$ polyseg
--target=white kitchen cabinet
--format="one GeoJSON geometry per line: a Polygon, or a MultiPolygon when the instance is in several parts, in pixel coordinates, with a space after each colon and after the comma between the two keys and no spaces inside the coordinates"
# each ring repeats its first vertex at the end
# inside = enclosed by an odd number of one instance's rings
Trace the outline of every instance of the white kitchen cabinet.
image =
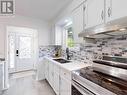
{"type": "Polygon", "coordinates": [[[2,90],[3,86],[3,66],[4,65],[0,64],[0,92],[2,90]]]}
{"type": "Polygon", "coordinates": [[[50,60],[49,63],[49,83],[53,89],[54,83],[54,65],[50,60]]]}
{"type": "Polygon", "coordinates": [[[57,25],[55,27],[55,45],[62,45],[62,34],[63,28],[62,30],[61,26],[57,25]]]}
{"type": "Polygon", "coordinates": [[[37,65],[36,80],[37,78],[37,80],[41,80],[45,79],[45,65],[46,61],[43,57],[42,59],[40,59],[37,65]]]}
{"type": "Polygon", "coordinates": [[[0,60],[0,93],[3,89],[4,79],[4,62],[1,62],[0,60]]]}
{"type": "Polygon", "coordinates": [[[106,20],[107,22],[118,19],[123,17],[127,17],[127,10],[126,12],[127,6],[127,0],[106,0],[106,20]]]}
{"type": "Polygon", "coordinates": [[[84,20],[85,26],[86,24],[85,28],[90,28],[104,23],[105,19],[105,11],[104,10],[105,6],[104,8],[105,4],[105,0],[87,0],[87,2],[85,2],[85,5],[84,12],[85,10],[84,14],[84,18],[87,18],[84,20]]]}
{"type": "Polygon", "coordinates": [[[59,79],[59,75],[60,74],[56,73],[54,75],[54,90],[56,94],[57,95],[59,95],[59,84],[60,82],[59,81],[60,77],[59,79]]]}
{"type": "Polygon", "coordinates": [[[60,69],[58,65],[54,64],[54,90],[56,93],[56,95],[59,95],[59,89],[60,85],[59,87],[60,80],[59,82],[60,79],[59,76],[60,78],[59,71],[60,69]]]}
{"type": "Polygon", "coordinates": [[[106,23],[110,21],[111,21],[112,17],[111,16],[112,12],[111,14],[112,11],[111,6],[112,8],[111,1],[112,0],[106,0],[105,3],[106,1],[105,6],[105,10],[106,8],[105,13],[105,15],[106,23]]]}
{"type": "Polygon", "coordinates": [[[57,95],[59,95],[59,67],[54,64],[55,63],[47,59],[45,59],[45,77],[47,81],[48,81],[50,85],[54,90],[57,95]]]}
{"type": "Polygon", "coordinates": [[[60,95],[71,95],[71,81],[61,76],[60,77],[60,95]]]}
{"type": "Polygon", "coordinates": [[[56,95],[71,95],[71,72],[66,70],[67,69],[65,69],[58,65],[59,63],[58,64],[48,59],[45,59],[45,77],[46,79],[49,83],[53,89],[55,91],[56,95]]]}
{"type": "Polygon", "coordinates": [[[60,70],[60,95],[71,95],[71,73],[68,71],[62,68],[60,70]]]}
{"type": "Polygon", "coordinates": [[[49,67],[48,60],[45,59],[45,78],[48,82],[49,80],[49,67]]]}
{"type": "Polygon", "coordinates": [[[83,29],[84,25],[83,14],[83,4],[81,5],[72,12],[73,26],[74,42],[77,43],[81,43],[83,40],[83,38],[79,38],[78,35],[79,33],[83,31],[84,27],[83,29]]]}

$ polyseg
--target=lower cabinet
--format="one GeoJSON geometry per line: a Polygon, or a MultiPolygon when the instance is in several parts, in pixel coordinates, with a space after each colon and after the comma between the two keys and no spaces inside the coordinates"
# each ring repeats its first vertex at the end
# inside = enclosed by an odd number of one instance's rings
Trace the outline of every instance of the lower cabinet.
{"type": "Polygon", "coordinates": [[[45,72],[45,64],[46,62],[45,59],[40,60],[39,63],[36,66],[37,71],[36,71],[36,78],[37,80],[42,80],[45,79],[45,76],[46,74],[45,74],[46,72],[45,72]],[[44,72],[45,72],[45,73],[44,72]]]}
{"type": "Polygon", "coordinates": [[[54,65],[53,63],[49,61],[49,83],[53,89],[54,83],[54,67],[53,69],[54,65]]]}
{"type": "Polygon", "coordinates": [[[5,75],[4,76],[5,72],[4,67],[5,66],[4,62],[0,61],[0,94],[1,92],[2,91],[4,87],[5,75]]]}
{"type": "Polygon", "coordinates": [[[45,78],[48,82],[49,80],[49,67],[48,60],[45,59],[45,78]]]}
{"type": "Polygon", "coordinates": [[[2,90],[3,86],[3,64],[0,63],[0,92],[2,90]]]}
{"type": "Polygon", "coordinates": [[[65,70],[63,70],[63,68],[58,65],[54,62],[50,60],[46,59],[45,64],[45,77],[46,79],[49,83],[53,89],[55,91],[56,95],[71,95],[71,78],[70,80],[71,76],[71,73],[70,73],[65,70]]]}
{"type": "Polygon", "coordinates": [[[60,89],[59,91],[60,84],[60,80],[59,82],[60,78],[58,73],[55,73],[54,76],[54,90],[56,94],[56,95],[60,95],[60,89]]]}
{"type": "Polygon", "coordinates": [[[60,95],[71,95],[71,81],[70,81],[66,79],[62,76],[60,76],[60,95]]]}

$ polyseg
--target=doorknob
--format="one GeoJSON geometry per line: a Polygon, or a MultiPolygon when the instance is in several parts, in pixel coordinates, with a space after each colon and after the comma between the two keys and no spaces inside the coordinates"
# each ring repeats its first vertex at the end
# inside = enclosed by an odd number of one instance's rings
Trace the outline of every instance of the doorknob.
{"type": "Polygon", "coordinates": [[[16,50],[16,56],[19,56],[19,52],[20,51],[16,50]]]}

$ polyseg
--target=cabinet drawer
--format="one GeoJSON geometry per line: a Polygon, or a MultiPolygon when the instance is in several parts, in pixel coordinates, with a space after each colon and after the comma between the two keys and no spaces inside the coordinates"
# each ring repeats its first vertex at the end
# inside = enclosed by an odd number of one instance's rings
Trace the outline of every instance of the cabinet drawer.
{"type": "Polygon", "coordinates": [[[71,72],[68,71],[62,68],[61,68],[60,72],[60,76],[65,78],[66,79],[71,80],[71,72]]]}
{"type": "Polygon", "coordinates": [[[60,69],[58,65],[55,64],[54,67],[54,71],[55,73],[59,73],[60,69]]]}

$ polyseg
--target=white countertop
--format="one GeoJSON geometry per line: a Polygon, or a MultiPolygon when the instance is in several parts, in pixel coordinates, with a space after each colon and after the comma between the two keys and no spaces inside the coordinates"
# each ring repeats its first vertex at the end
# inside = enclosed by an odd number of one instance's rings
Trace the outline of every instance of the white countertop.
{"type": "MultiPolygon", "coordinates": [[[[52,58],[52,57],[45,57],[47,59],[57,64],[56,65],[59,65],[60,67],[65,69],[69,71],[78,70],[78,69],[81,69],[81,68],[88,67],[88,66],[91,66],[91,64],[88,64],[88,63],[83,63],[83,62],[75,61],[75,60],[71,60],[71,62],[70,63],[65,63],[65,64],[58,63],[60,62],[54,61],[53,59],[55,59],[55,58],[52,58]]],[[[56,59],[57,59],[57,58],[56,59]]]]}
{"type": "Polygon", "coordinates": [[[79,61],[73,61],[75,62],[68,63],[63,65],[62,67],[70,71],[77,70],[85,67],[92,66],[90,64],[78,62],[79,61]]]}

